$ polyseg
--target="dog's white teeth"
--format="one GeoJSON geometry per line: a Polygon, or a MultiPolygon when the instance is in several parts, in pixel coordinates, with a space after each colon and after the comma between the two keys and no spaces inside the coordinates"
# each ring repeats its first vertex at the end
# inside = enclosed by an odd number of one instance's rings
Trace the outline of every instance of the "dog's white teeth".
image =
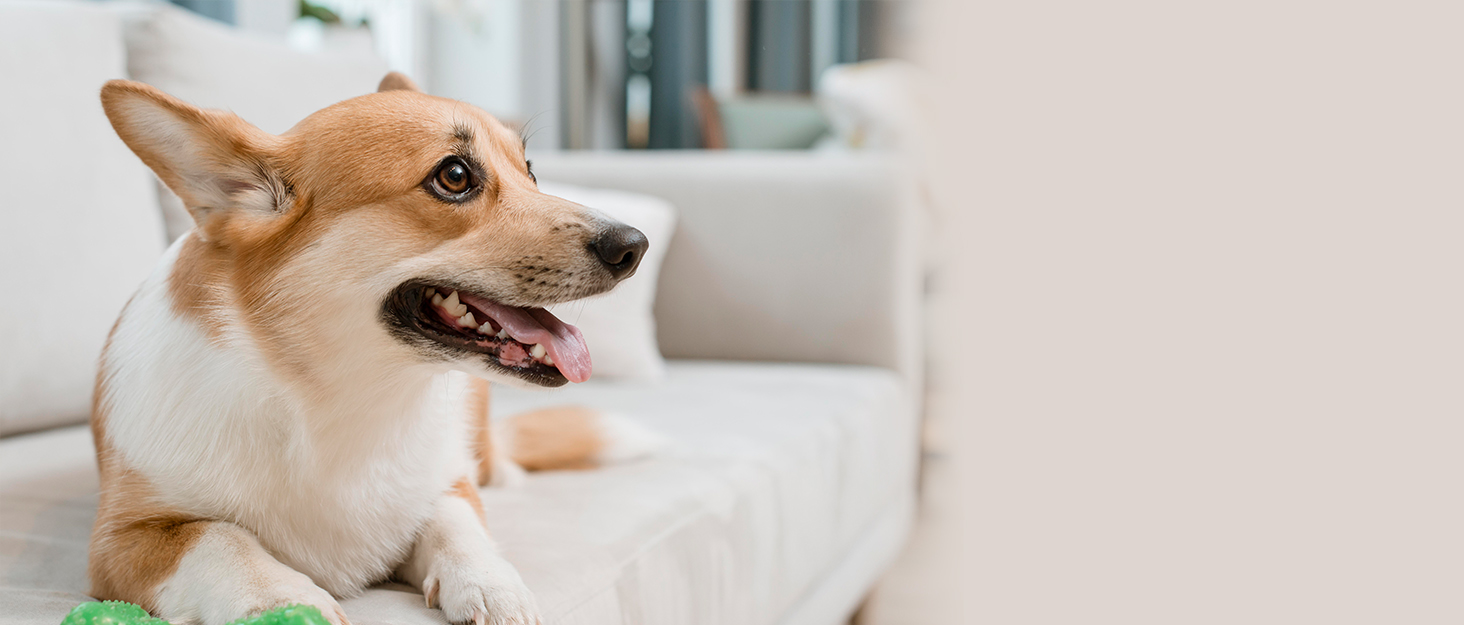
{"type": "Polygon", "coordinates": [[[435,289],[431,287],[424,287],[424,296],[429,298],[436,294],[435,289]]]}
{"type": "Polygon", "coordinates": [[[457,322],[460,326],[475,329],[480,327],[474,318],[472,312],[468,312],[457,319],[457,322]]]}
{"type": "Polygon", "coordinates": [[[509,336],[506,329],[500,329],[500,331],[496,334],[495,338],[500,339],[507,339],[509,336]]]}
{"type": "Polygon", "coordinates": [[[547,353],[547,349],[541,344],[535,344],[530,348],[529,353],[532,358],[541,362],[547,365],[553,366],[554,362],[551,356],[547,353]]]}
{"type": "Polygon", "coordinates": [[[450,295],[445,298],[434,291],[432,298],[432,303],[445,311],[454,317],[462,317],[469,312],[467,305],[460,302],[457,292],[453,291],[450,295]]]}
{"type": "Polygon", "coordinates": [[[478,326],[477,330],[480,334],[484,335],[488,335],[492,333],[491,327],[492,327],[491,323],[485,322],[478,326]]]}
{"type": "Polygon", "coordinates": [[[466,314],[468,310],[465,304],[460,303],[457,292],[453,291],[448,297],[444,299],[442,305],[444,309],[454,316],[460,317],[466,314]]]}

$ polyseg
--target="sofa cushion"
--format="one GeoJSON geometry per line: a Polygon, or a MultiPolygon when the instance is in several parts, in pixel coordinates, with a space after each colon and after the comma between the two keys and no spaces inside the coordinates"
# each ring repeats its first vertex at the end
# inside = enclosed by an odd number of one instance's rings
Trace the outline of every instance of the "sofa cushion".
{"type": "MultiPolygon", "coordinates": [[[[753,624],[777,622],[810,599],[824,580],[869,580],[886,564],[880,558],[847,557],[884,515],[902,512],[913,490],[916,421],[897,375],[882,369],[842,366],[742,364],[671,361],[665,381],[652,385],[592,382],[548,393],[495,387],[493,411],[499,417],[532,407],[569,402],[597,406],[631,416],[671,436],[677,444],[661,458],[588,471],[532,474],[523,488],[482,491],[491,531],[538,598],[547,624],[753,624]]],[[[86,544],[94,512],[97,484],[87,429],[75,428],[0,440],[0,613],[16,624],[53,625],[84,597],[86,544]]],[[[443,623],[440,613],[423,608],[421,597],[409,588],[388,584],[343,603],[354,623],[443,623]]],[[[869,582],[861,581],[840,596],[847,611],[869,582]]]]}
{"type": "Polygon", "coordinates": [[[100,106],[99,89],[106,80],[124,77],[124,50],[117,17],[92,3],[41,2],[0,5],[0,73],[7,85],[0,106],[0,256],[0,412],[0,435],[83,421],[88,413],[97,360],[105,337],[123,305],[163,251],[162,224],[155,207],[156,197],[146,169],[115,135],[100,106]]]}
{"type": "Polygon", "coordinates": [[[545,180],[648,194],[677,206],[677,232],[668,249],[654,308],[660,349],[669,358],[842,363],[886,367],[903,373],[914,386],[920,383],[924,335],[920,304],[922,297],[921,203],[912,173],[897,159],[877,153],[835,154],[722,150],[627,150],[530,152],[537,173],[545,180]]]}

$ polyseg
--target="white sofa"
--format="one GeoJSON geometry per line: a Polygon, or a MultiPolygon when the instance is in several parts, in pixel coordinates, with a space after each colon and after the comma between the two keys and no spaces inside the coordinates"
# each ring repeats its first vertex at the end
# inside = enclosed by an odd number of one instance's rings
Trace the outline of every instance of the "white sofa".
{"type": "MultiPolygon", "coordinates": [[[[918,216],[909,179],[895,163],[878,157],[716,153],[555,153],[531,155],[542,179],[656,195],[676,206],[679,222],[663,265],[655,307],[660,347],[669,360],[665,379],[651,384],[598,379],[552,393],[498,388],[493,397],[495,416],[552,403],[577,402],[619,411],[671,436],[676,446],[659,458],[590,471],[533,474],[522,488],[483,490],[490,529],[537,596],[548,624],[835,624],[846,620],[903,543],[913,514],[920,379],[918,216]]],[[[90,388],[51,380],[85,378],[96,355],[71,346],[105,334],[106,312],[66,319],[32,303],[32,295],[73,292],[126,295],[136,277],[106,268],[162,252],[163,224],[149,176],[96,119],[95,90],[104,78],[139,72],[136,48],[115,32],[123,20],[97,7],[49,4],[46,11],[72,11],[51,30],[14,26],[36,6],[0,3],[0,70],[35,63],[50,64],[29,74],[10,72],[0,113],[0,188],[12,191],[0,197],[0,307],[0,366],[0,431],[0,623],[53,625],[86,596],[85,551],[97,500],[97,479],[85,410],[90,388]],[[66,171],[107,172],[107,192],[84,197],[52,193],[47,180],[47,115],[63,113],[76,120],[65,132],[66,171]],[[69,90],[55,85],[55,73],[104,53],[130,54],[111,76],[79,73],[95,87],[69,90]],[[39,345],[56,357],[21,356],[39,345]],[[79,52],[77,40],[100,48],[79,52]]],[[[342,603],[354,623],[444,623],[412,588],[388,583],[342,603]]],[[[283,98],[289,85],[270,85],[283,98]]]]}

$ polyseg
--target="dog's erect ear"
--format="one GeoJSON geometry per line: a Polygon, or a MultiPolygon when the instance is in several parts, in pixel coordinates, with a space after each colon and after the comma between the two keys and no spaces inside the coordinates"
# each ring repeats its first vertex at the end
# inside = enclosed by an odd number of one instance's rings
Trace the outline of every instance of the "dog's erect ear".
{"type": "Polygon", "coordinates": [[[181,101],[149,85],[132,81],[111,80],[100,91],[103,107],[115,130],[124,142],[171,189],[181,198],[200,227],[215,216],[233,210],[277,212],[287,207],[288,192],[270,157],[278,138],[256,128],[229,112],[201,109],[181,101]]]}
{"type": "Polygon", "coordinates": [[[387,74],[381,81],[378,88],[378,92],[398,90],[404,90],[417,92],[421,91],[415,83],[404,74],[393,71],[387,74]]]}

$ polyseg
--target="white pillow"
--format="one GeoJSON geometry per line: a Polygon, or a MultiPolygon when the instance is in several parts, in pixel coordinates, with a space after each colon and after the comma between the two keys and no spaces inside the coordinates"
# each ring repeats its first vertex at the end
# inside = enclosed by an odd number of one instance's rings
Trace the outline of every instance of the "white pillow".
{"type": "Polygon", "coordinates": [[[7,85],[0,106],[0,261],[0,389],[0,435],[83,421],[88,416],[98,357],[109,329],[132,292],[150,271],[165,246],[154,193],[147,170],[114,133],[101,108],[98,91],[106,80],[125,77],[124,50],[118,17],[93,3],[44,2],[0,5],[0,73],[7,85]]]}
{"type": "Polygon", "coordinates": [[[907,61],[892,59],[879,59],[852,64],[831,66],[824,71],[817,82],[815,91],[820,104],[843,148],[897,151],[912,155],[922,154],[921,146],[925,143],[920,88],[923,79],[915,65],[907,61]]]}
{"type": "Polygon", "coordinates": [[[661,265],[675,228],[675,210],[668,202],[654,197],[621,191],[594,189],[546,182],[539,185],[541,191],[600,211],[642,231],[649,241],[649,247],[635,274],[607,294],[554,306],[548,309],[562,320],[579,327],[584,335],[592,357],[594,377],[643,382],[657,381],[665,376],[665,363],[657,342],[653,307],[661,265]]]}
{"type": "MultiPolygon", "coordinates": [[[[127,4],[116,8],[126,19],[127,67],[132,78],[152,85],[197,106],[230,110],[266,132],[281,134],[315,111],[340,101],[373,92],[388,70],[386,63],[377,56],[300,52],[279,41],[259,38],[172,6],[127,4]]],[[[170,241],[193,227],[193,222],[174,195],[159,183],[160,198],[170,241]]]]}

